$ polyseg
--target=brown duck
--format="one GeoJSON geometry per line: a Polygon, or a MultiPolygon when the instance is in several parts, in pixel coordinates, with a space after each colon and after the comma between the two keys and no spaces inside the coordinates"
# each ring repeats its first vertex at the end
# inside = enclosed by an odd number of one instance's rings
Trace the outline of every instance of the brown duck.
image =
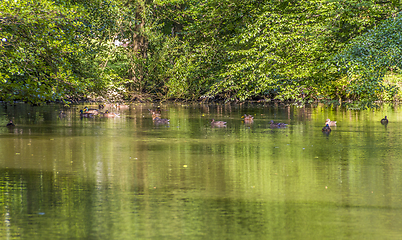
{"type": "Polygon", "coordinates": [[[129,109],[129,106],[127,105],[117,103],[116,106],[117,109],[120,110],[124,110],[129,109]]]}
{"type": "Polygon", "coordinates": [[[107,109],[104,114],[103,112],[103,117],[112,118],[116,117],[120,117],[119,114],[109,112],[107,109]]]}
{"type": "Polygon", "coordinates": [[[84,108],[84,111],[82,112],[86,113],[90,113],[94,115],[98,115],[99,113],[98,109],[89,109],[86,105],[84,108]]]}
{"type": "Polygon", "coordinates": [[[226,122],[222,121],[215,121],[213,118],[211,121],[211,126],[216,127],[226,127],[226,122]]]}
{"type": "Polygon", "coordinates": [[[336,126],[336,123],[338,122],[334,121],[329,120],[331,119],[326,119],[325,125],[326,124],[328,124],[330,126],[336,126]]]}
{"type": "Polygon", "coordinates": [[[253,116],[252,115],[248,115],[244,114],[245,115],[241,118],[244,118],[244,123],[252,123],[253,121],[253,116]]]}

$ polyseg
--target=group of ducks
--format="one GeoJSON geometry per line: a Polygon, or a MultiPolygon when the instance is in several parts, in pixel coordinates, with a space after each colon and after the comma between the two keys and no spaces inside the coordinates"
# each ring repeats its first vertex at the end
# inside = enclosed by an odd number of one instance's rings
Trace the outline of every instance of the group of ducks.
{"type": "MultiPolygon", "coordinates": [[[[215,121],[213,118],[211,121],[211,126],[214,127],[226,127],[226,122],[222,121],[215,121]]],[[[272,119],[270,122],[270,128],[284,128],[289,124],[281,123],[275,123],[272,119]]],[[[249,124],[253,123],[253,118],[255,118],[251,115],[244,114],[244,116],[242,116],[243,120],[245,124],[249,124]]]]}
{"type": "MultiPolygon", "coordinates": [[[[336,126],[336,121],[331,121],[330,119],[326,119],[326,121],[325,125],[322,129],[322,132],[328,133],[331,132],[331,128],[329,127],[333,126],[336,126]]],[[[388,120],[386,115],[380,122],[382,123],[380,124],[386,125],[388,124],[388,120]]]]}
{"type": "Polygon", "coordinates": [[[99,105],[99,109],[89,109],[86,105],[83,110],[82,108],[80,111],[80,117],[91,118],[92,118],[97,115],[100,115],[104,117],[110,118],[119,117],[119,114],[115,113],[109,112],[109,110],[104,111],[106,112],[101,112],[98,110],[103,109],[106,107],[103,105],[99,105]]]}
{"type": "MultiPolygon", "coordinates": [[[[99,105],[99,109],[90,109],[86,106],[80,110],[80,117],[91,118],[97,115],[101,115],[108,118],[120,117],[119,114],[110,112],[107,110],[103,112],[98,111],[105,108],[105,105],[99,105]]],[[[154,110],[148,109],[152,115],[152,119],[154,124],[169,124],[169,119],[165,119],[161,118],[161,110],[154,110]]],[[[336,126],[337,121],[331,121],[330,119],[326,119],[325,125],[322,129],[322,132],[327,133],[331,132],[331,127],[336,126]]],[[[226,127],[227,122],[221,121],[216,121],[213,119],[211,119],[211,127],[226,127]]],[[[289,124],[281,123],[275,123],[272,119],[270,122],[270,128],[284,128],[289,124]]],[[[123,109],[128,109],[128,105],[112,104],[105,104],[109,107],[115,108],[120,110],[123,109]]],[[[249,124],[253,123],[253,116],[245,114],[242,117],[245,124],[249,124]]],[[[385,126],[389,123],[386,115],[380,122],[385,126]]],[[[5,126],[10,127],[14,127],[15,125],[11,119],[10,122],[5,126]]]]}
{"type": "Polygon", "coordinates": [[[330,119],[326,119],[325,125],[322,129],[322,132],[326,132],[327,133],[331,132],[331,128],[329,127],[334,126],[336,126],[336,121],[331,121],[330,119]]]}

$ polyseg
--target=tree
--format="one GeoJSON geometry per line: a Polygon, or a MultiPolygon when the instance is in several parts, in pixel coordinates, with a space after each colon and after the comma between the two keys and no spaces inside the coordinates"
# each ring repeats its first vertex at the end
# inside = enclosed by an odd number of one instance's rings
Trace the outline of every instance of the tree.
{"type": "Polygon", "coordinates": [[[384,91],[391,91],[392,95],[396,94],[396,85],[386,85],[383,80],[387,72],[391,70],[399,71],[402,67],[402,48],[401,44],[402,38],[402,14],[400,13],[396,16],[383,21],[374,28],[366,33],[353,39],[345,48],[342,52],[335,56],[333,60],[337,66],[339,71],[343,70],[349,76],[349,84],[347,91],[349,94],[354,95],[363,101],[369,103],[378,99],[384,91]]]}
{"type": "Polygon", "coordinates": [[[89,28],[84,24],[85,14],[80,8],[72,6],[68,7],[60,7],[50,1],[45,0],[35,1],[24,0],[26,1],[4,1],[0,2],[1,27],[0,34],[3,38],[0,47],[0,98],[7,101],[22,100],[34,103],[38,103],[50,100],[54,101],[68,96],[72,97],[81,95],[96,84],[91,80],[96,79],[92,66],[84,63],[90,60],[83,46],[87,37],[90,33],[89,28]]]}

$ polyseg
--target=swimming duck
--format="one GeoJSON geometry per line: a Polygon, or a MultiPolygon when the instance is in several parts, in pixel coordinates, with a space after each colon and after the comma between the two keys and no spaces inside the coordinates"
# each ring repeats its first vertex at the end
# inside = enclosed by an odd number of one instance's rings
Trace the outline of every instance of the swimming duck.
{"type": "Polygon", "coordinates": [[[381,124],[386,125],[384,124],[388,124],[388,120],[386,115],[385,118],[381,119],[381,124]]]}
{"type": "Polygon", "coordinates": [[[326,126],[322,128],[322,132],[328,132],[326,133],[331,132],[331,128],[330,128],[329,124],[326,124],[326,126]]]}
{"type": "Polygon", "coordinates": [[[226,127],[226,122],[222,121],[215,121],[213,118],[211,121],[211,125],[214,127],[226,127]]]}
{"type": "Polygon", "coordinates": [[[154,115],[155,114],[161,114],[161,112],[158,108],[158,110],[148,109],[149,112],[154,115]]]}
{"type": "Polygon", "coordinates": [[[152,115],[152,119],[155,120],[157,118],[161,119],[159,118],[161,118],[161,114],[159,110],[154,110],[148,109],[149,111],[152,115]]]}
{"type": "Polygon", "coordinates": [[[7,125],[5,126],[10,127],[14,127],[15,125],[11,119],[8,124],[7,122],[7,125]]]}
{"type": "Polygon", "coordinates": [[[82,112],[86,113],[90,113],[94,115],[98,115],[99,112],[98,109],[89,109],[86,105],[84,108],[84,111],[82,112]]]}
{"type": "Polygon", "coordinates": [[[94,117],[94,114],[89,112],[85,112],[85,114],[83,110],[80,110],[80,117],[90,118],[94,117]]]}
{"type": "Polygon", "coordinates": [[[124,110],[129,109],[129,106],[127,105],[125,105],[117,103],[116,106],[117,109],[120,110],[124,110]]]}
{"type": "Polygon", "coordinates": [[[330,119],[326,119],[325,125],[326,124],[328,124],[330,126],[336,126],[337,121],[331,121],[330,119]]]}
{"type": "Polygon", "coordinates": [[[103,105],[106,107],[109,108],[116,108],[116,105],[111,103],[107,103],[103,105]]]}
{"type": "Polygon", "coordinates": [[[244,114],[245,115],[241,118],[244,118],[244,122],[247,123],[252,123],[253,121],[253,116],[252,115],[248,115],[244,114]]]}
{"type": "Polygon", "coordinates": [[[158,117],[157,117],[153,118],[154,125],[155,124],[169,124],[169,119],[162,119],[158,117]]]}
{"type": "Polygon", "coordinates": [[[270,126],[272,128],[284,128],[289,124],[281,123],[274,123],[273,119],[272,121],[271,119],[270,126]]]}
{"type": "Polygon", "coordinates": [[[119,114],[109,112],[107,109],[104,114],[103,112],[103,117],[113,118],[116,117],[120,117],[119,114]]]}

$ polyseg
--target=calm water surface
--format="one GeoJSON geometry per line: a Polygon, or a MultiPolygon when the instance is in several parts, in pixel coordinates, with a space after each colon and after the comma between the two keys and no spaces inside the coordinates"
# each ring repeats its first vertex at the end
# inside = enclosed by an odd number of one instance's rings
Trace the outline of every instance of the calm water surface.
{"type": "Polygon", "coordinates": [[[78,112],[84,105],[63,108],[67,115],[60,119],[59,112],[63,107],[56,105],[33,107],[23,104],[0,107],[0,239],[402,239],[402,128],[402,108],[398,106],[384,106],[378,110],[353,111],[340,108],[328,108],[320,105],[302,108],[260,104],[252,105],[160,105],[162,117],[170,119],[170,125],[155,125],[148,110],[157,105],[130,105],[130,110],[120,111],[121,117],[112,119],[105,118],[81,119],[78,112]],[[338,125],[328,136],[320,132],[326,118],[338,121],[338,125]],[[226,128],[211,128],[211,118],[228,122],[226,128]],[[285,129],[270,129],[270,119],[290,125],[285,129]],[[244,124],[241,117],[245,113],[255,115],[254,124],[244,124]],[[386,114],[391,122],[386,126],[381,125],[380,121],[386,114]],[[17,126],[11,129],[4,126],[12,118],[17,126]]]}

